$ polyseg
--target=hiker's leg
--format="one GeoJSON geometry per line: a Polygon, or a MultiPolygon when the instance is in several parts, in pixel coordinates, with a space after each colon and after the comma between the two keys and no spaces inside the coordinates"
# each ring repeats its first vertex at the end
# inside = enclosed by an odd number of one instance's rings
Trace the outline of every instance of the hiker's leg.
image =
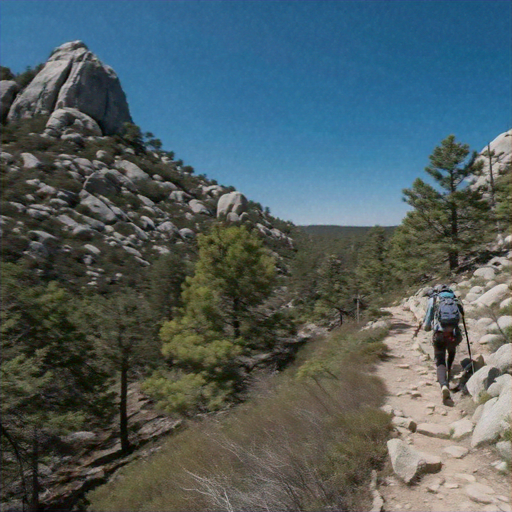
{"type": "Polygon", "coordinates": [[[446,348],[444,342],[442,338],[442,333],[435,332],[433,340],[434,348],[434,354],[436,366],[437,379],[441,387],[446,384],[446,348]]]}

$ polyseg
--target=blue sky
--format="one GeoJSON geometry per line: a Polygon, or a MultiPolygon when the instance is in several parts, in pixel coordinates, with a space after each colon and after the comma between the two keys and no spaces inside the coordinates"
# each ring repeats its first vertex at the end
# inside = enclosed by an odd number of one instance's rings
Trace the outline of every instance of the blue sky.
{"type": "Polygon", "coordinates": [[[143,0],[0,0],[0,62],[17,73],[46,60],[53,49],[65,42],[80,39],[118,74],[127,97],[134,122],[162,140],[165,149],[171,150],[199,173],[242,191],[249,198],[269,207],[274,215],[297,224],[397,225],[408,210],[400,192],[418,177],[427,178],[424,169],[433,150],[450,133],[477,151],[512,126],[512,46],[511,2],[507,0],[333,0],[143,0]]]}

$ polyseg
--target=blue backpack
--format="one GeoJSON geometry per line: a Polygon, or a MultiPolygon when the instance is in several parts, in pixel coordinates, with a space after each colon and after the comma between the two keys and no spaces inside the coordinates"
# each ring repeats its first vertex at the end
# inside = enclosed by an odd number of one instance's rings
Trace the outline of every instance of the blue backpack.
{"type": "Polygon", "coordinates": [[[435,316],[442,328],[453,328],[457,327],[460,321],[461,315],[458,301],[454,293],[450,290],[439,292],[435,299],[436,303],[435,316]]]}

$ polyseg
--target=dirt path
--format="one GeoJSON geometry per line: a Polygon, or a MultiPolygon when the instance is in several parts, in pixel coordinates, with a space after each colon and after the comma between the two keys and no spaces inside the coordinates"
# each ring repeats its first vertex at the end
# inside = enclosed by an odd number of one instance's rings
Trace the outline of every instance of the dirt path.
{"type": "MultiPolygon", "coordinates": [[[[379,491],[384,499],[385,512],[408,510],[418,512],[500,512],[511,512],[511,493],[510,476],[499,473],[491,464],[499,460],[493,447],[472,449],[469,435],[460,440],[434,438],[417,432],[413,433],[399,426],[400,438],[419,451],[440,457],[442,461],[442,469],[437,474],[425,474],[418,483],[408,486],[392,473],[380,480],[379,491]],[[464,447],[469,451],[461,458],[456,458],[443,451],[452,446],[464,447]],[[492,492],[481,497],[475,501],[475,495],[470,499],[471,487],[475,492],[483,489],[473,484],[482,484],[491,488],[492,492]]],[[[443,405],[439,386],[436,380],[430,333],[420,332],[417,338],[412,339],[417,322],[412,313],[398,306],[389,309],[393,316],[390,334],[385,341],[390,350],[390,359],[380,365],[377,374],[386,384],[388,391],[387,405],[404,417],[412,418],[417,424],[436,424],[448,427],[454,422],[471,416],[470,399],[462,397],[460,393],[452,393],[453,405],[443,405]]],[[[458,373],[460,360],[467,356],[466,345],[460,345],[455,361],[454,374],[458,373]]]]}

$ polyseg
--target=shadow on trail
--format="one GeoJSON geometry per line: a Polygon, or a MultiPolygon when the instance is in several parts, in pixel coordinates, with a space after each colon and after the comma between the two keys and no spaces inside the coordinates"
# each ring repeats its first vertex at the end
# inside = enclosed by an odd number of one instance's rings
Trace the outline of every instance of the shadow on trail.
{"type": "Polygon", "coordinates": [[[392,323],[390,327],[390,330],[393,331],[405,331],[414,327],[410,324],[402,322],[398,322],[396,323],[392,323]]]}

